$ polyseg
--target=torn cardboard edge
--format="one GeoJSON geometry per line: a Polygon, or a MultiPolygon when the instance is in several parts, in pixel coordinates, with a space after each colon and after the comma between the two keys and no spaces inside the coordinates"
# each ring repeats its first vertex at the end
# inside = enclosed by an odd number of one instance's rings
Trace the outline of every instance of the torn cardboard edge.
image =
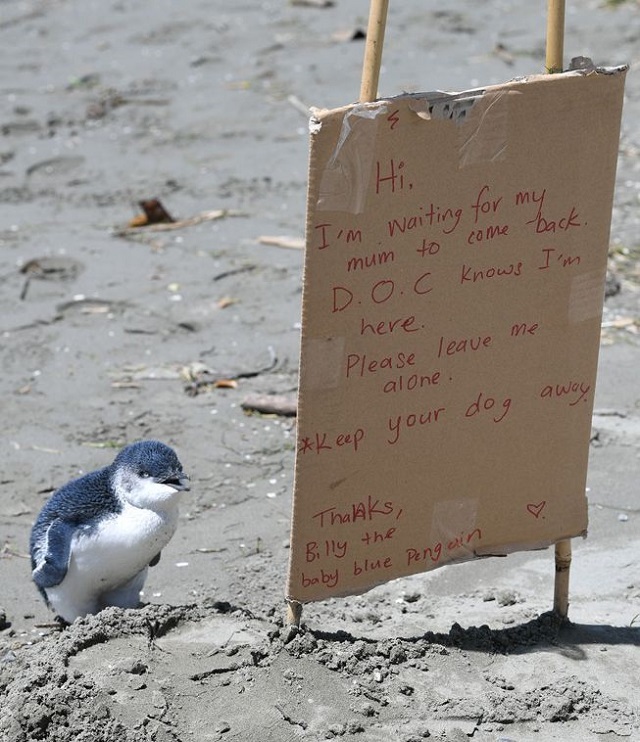
{"type": "MultiPolygon", "coordinates": [[[[498,161],[506,156],[510,97],[522,93],[523,85],[551,84],[577,77],[613,76],[627,72],[628,66],[597,68],[586,58],[576,58],[577,68],[553,75],[543,74],[513,79],[506,83],[455,93],[437,92],[407,93],[371,102],[350,104],[333,110],[312,109],[313,113],[309,126],[312,140],[317,137],[327,118],[342,117],[341,130],[332,154],[320,175],[319,200],[313,207],[323,211],[345,210],[355,214],[361,213],[366,195],[362,184],[369,182],[373,165],[374,142],[378,134],[376,128],[368,125],[369,120],[377,123],[397,105],[408,105],[418,118],[428,121],[454,121],[459,139],[459,167],[464,168],[482,162],[498,161]]],[[[314,175],[310,172],[309,186],[314,175]]]]}
{"type": "Polygon", "coordinates": [[[393,96],[380,98],[370,102],[356,102],[334,109],[327,109],[310,106],[311,116],[309,120],[309,131],[311,135],[317,134],[322,124],[323,117],[328,114],[351,110],[354,114],[372,118],[380,106],[402,99],[415,99],[416,103],[415,111],[418,116],[427,119],[443,119],[460,120],[473,105],[475,101],[493,90],[502,89],[510,85],[519,85],[524,83],[555,80],[563,77],[596,75],[616,75],[629,71],[629,65],[605,66],[596,66],[588,57],[574,57],[566,71],[552,75],[546,74],[537,74],[515,78],[505,83],[477,88],[473,88],[463,92],[429,91],[413,93],[403,93],[393,96]]]}

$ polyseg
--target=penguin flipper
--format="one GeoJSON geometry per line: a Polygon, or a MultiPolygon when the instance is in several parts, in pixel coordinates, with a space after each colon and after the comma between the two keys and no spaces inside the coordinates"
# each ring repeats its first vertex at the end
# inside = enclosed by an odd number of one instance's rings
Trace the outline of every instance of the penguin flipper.
{"type": "Polygon", "coordinates": [[[42,547],[36,559],[36,563],[32,573],[33,580],[41,590],[55,586],[61,583],[66,575],[70,558],[71,543],[75,528],[70,524],[56,517],[46,530],[42,547]]]}

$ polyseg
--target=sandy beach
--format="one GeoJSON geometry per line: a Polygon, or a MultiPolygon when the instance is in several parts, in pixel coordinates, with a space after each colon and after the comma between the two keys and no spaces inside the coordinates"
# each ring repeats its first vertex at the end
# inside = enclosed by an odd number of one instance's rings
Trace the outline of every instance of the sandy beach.
{"type": "MultiPolygon", "coordinates": [[[[242,405],[257,395],[277,394],[296,399],[310,106],[331,108],[353,102],[359,93],[368,3],[240,2],[108,0],[5,0],[0,8],[0,36],[5,58],[0,74],[0,393],[2,404],[0,491],[0,740],[4,742],[171,742],[323,740],[533,742],[640,740],[640,701],[637,682],[640,639],[640,389],[637,370],[640,359],[640,4],[581,0],[567,4],[565,55],[591,57],[597,65],[628,65],[588,478],[589,536],[574,543],[569,623],[561,626],[552,615],[554,557],[551,549],[479,561],[388,583],[361,596],[306,605],[302,631],[292,638],[283,620],[296,432],[294,416],[247,414],[242,405]],[[140,610],[107,609],[58,632],[30,577],[29,531],[46,498],[67,480],[110,463],[122,445],[153,437],[174,447],[191,478],[176,534],[149,575],[140,610]],[[130,228],[141,201],[157,198],[177,222],[152,228],[130,228]]],[[[425,90],[462,90],[543,71],[546,3],[456,1],[445,5],[413,0],[390,5],[380,87],[381,96],[425,90]]]]}

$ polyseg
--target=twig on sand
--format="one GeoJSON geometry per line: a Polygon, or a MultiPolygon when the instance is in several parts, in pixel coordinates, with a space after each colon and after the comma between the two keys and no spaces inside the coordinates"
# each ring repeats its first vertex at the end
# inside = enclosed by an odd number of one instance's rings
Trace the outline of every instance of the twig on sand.
{"type": "Polygon", "coordinates": [[[247,396],[241,404],[241,408],[246,411],[257,412],[261,414],[272,415],[278,415],[288,417],[293,417],[297,415],[297,394],[256,394],[247,396]]]}
{"type": "Polygon", "coordinates": [[[113,234],[118,237],[133,237],[151,233],[173,231],[200,224],[206,222],[234,216],[243,216],[243,212],[225,209],[206,211],[189,218],[177,220],[172,222],[151,224],[134,227],[129,226],[115,230],[113,234]]]}
{"type": "Polygon", "coordinates": [[[183,370],[183,374],[188,382],[185,388],[185,392],[190,396],[196,396],[202,388],[212,388],[219,387],[235,388],[236,385],[231,383],[239,379],[252,378],[273,371],[276,367],[278,363],[278,358],[273,347],[269,346],[268,351],[269,351],[270,359],[268,364],[255,370],[237,371],[230,371],[226,373],[218,373],[205,368],[200,370],[194,371],[188,367],[183,370]]]}
{"type": "Polygon", "coordinates": [[[258,238],[258,243],[266,245],[280,247],[288,249],[304,249],[305,245],[305,240],[303,238],[288,236],[273,236],[263,235],[258,238]]]}

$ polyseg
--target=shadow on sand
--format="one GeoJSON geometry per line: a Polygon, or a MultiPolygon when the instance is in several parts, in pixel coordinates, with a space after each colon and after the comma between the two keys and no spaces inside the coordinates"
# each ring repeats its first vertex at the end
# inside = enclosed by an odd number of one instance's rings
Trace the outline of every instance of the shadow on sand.
{"type": "MultiPolygon", "coordinates": [[[[486,625],[464,628],[457,623],[453,624],[448,633],[427,632],[419,637],[399,637],[393,640],[408,644],[425,643],[457,648],[469,651],[510,654],[544,650],[555,651],[573,659],[582,659],[586,657],[582,645],[591,644],[640,646],[640,626],[622,626],[577,624],[561,619],[554,613],[547,612],[528,622],[502,629],[493,629],[486,625]]],[[[379,640],[368,637],[356,637],[346,631],[328,632],[315,630],[310,632],[315,639],[331,642],[352,643],[358,642],[375,643],[379,640]]]]}

